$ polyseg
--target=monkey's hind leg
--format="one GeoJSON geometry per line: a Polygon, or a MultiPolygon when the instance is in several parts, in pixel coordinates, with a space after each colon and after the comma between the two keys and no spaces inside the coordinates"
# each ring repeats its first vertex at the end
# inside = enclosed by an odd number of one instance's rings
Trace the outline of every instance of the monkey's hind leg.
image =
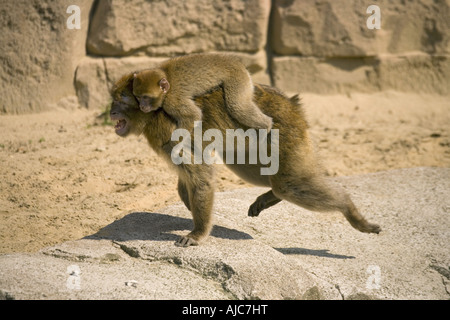
{"type": "Polygon", "coordinates": [[[326,183],[323,179],[316,177],[310,178],[299,178],[298,181],[272,181],[273,192],[278,197],[286,200],[313,211],[340,211],[354,228],[362,232],[369,233],[378,233],[382,230],[379,225],[368,222],[359,212],[347,193],[342,189],[337,187],[332,187],[326,183]]]}
{"type": "Polygon", "coordinates": [[[259,215],[261,211],[266,209],[280,202],[281,200],[273,194],[272,190],[269,190],[269,191],[259,196],[255,201],[249,208],[248,212],[248,216],[255,217],[259,215]]]}
{"type": "Polygon", "coordinates": [[[246,78],[234,79],[234,81],[224,82],[223,86],[225,94],[226,105],[231,117],[240,123],[251,128],[258,129],[265,129],[269,132],[272,128],[272,118],[263,113],[259,107],[253,102],[253,86],[251,80],[248,75],[248,82],[246,78]]]}

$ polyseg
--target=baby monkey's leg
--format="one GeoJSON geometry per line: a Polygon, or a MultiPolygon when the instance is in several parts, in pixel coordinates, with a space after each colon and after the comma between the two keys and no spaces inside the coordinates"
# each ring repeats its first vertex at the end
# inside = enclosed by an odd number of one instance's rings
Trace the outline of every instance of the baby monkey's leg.
{"type": "Polygon", "coordinates": [[[224,82],[223,86],[224,88],[226,104],[230,114],[230,116],[240,123],[251,128],[258,129],[266,129],[270,131],[272,127],[272,118],[264,114],[253,101],[254,90],[250,76],[245,72],[243,75],[231,80],[224,82]]]}

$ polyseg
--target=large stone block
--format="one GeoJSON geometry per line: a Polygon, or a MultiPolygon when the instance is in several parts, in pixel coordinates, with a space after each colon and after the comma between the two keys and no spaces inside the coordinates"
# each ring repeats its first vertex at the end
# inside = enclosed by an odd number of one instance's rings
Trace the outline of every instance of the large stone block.
{"type": "Polygon", "coordinates": [[[336,59],[329,60],[324,58],[308,57],[278,57],[273,59],[272,69],[274,85],[284,91],[289,92],[339,93],[346,90],[353,91],[369,91],[373,88],[367,78],[367,74],[373,70],[374,61],[371,59],[347,59],[343,61],[336,59]]]}
{"type": "Polygon", "coordinates": [[[381,26],[380,30],[367,28],[367,21],[371,14],[366,12],[370,3],[366,1],[358,0],[347,1],[341,0],[327,0],[323,1],[307,0],[275,0],[274,5],[271,36],[273,49],[277,54],[288,55],[300,54],[306,56],[331,57],[353,57],[372,56],[385,53],[399,53],[415,51],[444,54],[450,52],[450,27],[449,18],[450,10],[448,1],[436,1],[426,0],[402,2],[382,0],[375,3],[380,8],[381,26]]]}
{"type": "Polygon", "coordinates": [[[387,90],[392,89],[402,91],[406,91],[422,93],[435,93],[443,95],[450,95],[450,55],[442,55],[444,56],[423,54],[410,53],[401,55],[381,55],[379,58],[380,63],[375,67],[375,75],[377,79],[377,87],[381,90],[387,90]]]}
{"type": "Polygon", "coordinates": [[[2,84],[0,88],[0,113],[21,113],[45,109],[49,104],[56,103],[61,99],[70,95],[74,95],[73,78],[74,70],[81,59],[85,54],[85,43],[87,36],[89,13],[93,0],[37,1],[17,0],[19,1],[2,1],[0,12],[0,25],[2,29],[2,35],[0,39],[0,77],[2,84]],[[67,20],[71,14],[66,12],[69,5],[78,5],[81,11],[80,17],[81,29],[67,29],[67,20]]]}
{"type": "Polygon", "coordinates": [[[287,92],[309,92],[325,94],[330,94],[354,92],[372,92],[382,90],[395,90],[409,92],[434,93],[445,95],[450,93],[450,61],[449,56],[435,56],[422,53],[413,53],[400,55],[383,55],[373,58],[369,57],[352,59],[340,58],[296,57],[277,57],[273,59],[272,66],[274,85],[287,92]]]}
{"type": "Polygon", "coordinates": [[[124,1],[116,1],[100,0],[92,19],[87,45],[88,53],[106,56],[121,56],[133,54],[140,52],[153,56],[169,56],[188,53],[206,51],[229,51],[256,52],[262,49],[266,43],[270,4],[269,0],[256,0],[242,1],[236,0],[226,1],[192,0],[180,2],[175,0],[165,1],[146,1],[142,0],[124,1]]]}

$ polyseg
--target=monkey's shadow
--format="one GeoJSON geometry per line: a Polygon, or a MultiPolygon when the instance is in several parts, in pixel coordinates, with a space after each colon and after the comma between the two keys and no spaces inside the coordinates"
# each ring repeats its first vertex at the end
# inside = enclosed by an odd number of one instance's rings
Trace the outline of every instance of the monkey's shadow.
{"type": "Polygon", "coordinates": [[[353,256],[349,256],[337,254],[330,253],[329,250],[317,250],[301,248],[273,248],[276,250],[286,255],[308,255],[322,257],[338,259],[355,259],[355,257],[353,256]]]}
{"type": "MultiPolygon", "coordinates": [[[[104,227],[94,234],[85,237],[84,239],[104,239],[116,241],[146,240],[151,241],[175,241],[179,239],[179,235],[172,232],[177,231],[182,231],[187,232],[193,228],[193,224],[192,219],[178,217],[165,214],[145,212],[133,212],[114,222],[104,227]]],[[[338,259],[353,259],[356,257],[329,253],[328,250],[314,250],[302,248],[273,248],[286,255],[310,255],[338,259]]],[[[254,239],[249,234],[230,228],[215,225],[212,230],[210,236],[224,239],[235,240],[245,240],[254,239]]]]}
{"type": "MultiPolygon", "coordinates": [[[[159,213],[141,212],[133,212],[114,222],[102,228],[95,234],[85,237],[85,239],[105,239],[119,241],[141,240],[160,241],[175,241],[179,239],[179,235],[172,233],[175,231],[182,231],[189,232],[193,227],[192,219],[183,218],[159,213]]],[[[211,236],[219,238],[234,240],[243,240],[254,239],[248,234],[237,230],[215,225],[212,230],[211,236]]]]}

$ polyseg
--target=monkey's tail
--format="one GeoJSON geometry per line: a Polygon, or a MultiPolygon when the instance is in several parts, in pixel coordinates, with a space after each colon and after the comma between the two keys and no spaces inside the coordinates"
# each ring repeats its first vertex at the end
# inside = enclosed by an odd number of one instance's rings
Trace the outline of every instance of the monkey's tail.
{"type": "Polygon", "coordinates": [[[301,99],[299,95],[300,94],[296,94],[290,98],[290,101],[294,104],[298,106],[301,106],[301,99]]]}

